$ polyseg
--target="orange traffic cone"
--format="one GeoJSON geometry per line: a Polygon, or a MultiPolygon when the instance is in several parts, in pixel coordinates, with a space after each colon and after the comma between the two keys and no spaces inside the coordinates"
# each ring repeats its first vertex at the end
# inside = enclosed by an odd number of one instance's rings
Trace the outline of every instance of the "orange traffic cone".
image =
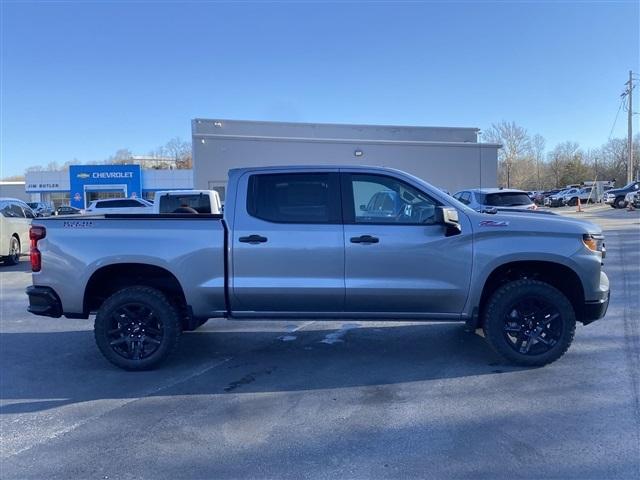
{"type": "Polygon", "coordinates": [[[577,208],[576,212],[578,212],[582,213],[581,204],[581,200],[578,196],[577,201],[577,208]]]}

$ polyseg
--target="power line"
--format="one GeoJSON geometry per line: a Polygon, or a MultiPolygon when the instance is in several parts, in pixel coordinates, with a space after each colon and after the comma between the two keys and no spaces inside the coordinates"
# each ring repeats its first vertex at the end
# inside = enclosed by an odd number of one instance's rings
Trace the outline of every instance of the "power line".
{"type": "Polygon", "coordinates": [[[615,117],[609,136],[607,141],[609,141],[611,138],[617,122],[618,117],[624,103],[624,98],[625,97],[621,98],[619,107],[615,116],[615,117]]]}

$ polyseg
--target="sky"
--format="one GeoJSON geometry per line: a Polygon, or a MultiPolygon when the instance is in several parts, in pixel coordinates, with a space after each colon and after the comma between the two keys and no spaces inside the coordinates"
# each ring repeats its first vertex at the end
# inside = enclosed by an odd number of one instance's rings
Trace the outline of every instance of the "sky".
{"type": "MultiPolygon", "coordinates": [[[[547,138],[547,149],[564,140],[578,141],[583,148],[596,148],[608,140],[629,70],[640,73],[640,9],[638,0],[613,2],[483,2],[327,2],[15,1],[0,0],[0,156],[0,178],[23,173],[28,166],[76,160],[80,163],[103,160],[122,147],[143,155],[174,137],[190,140],[192,118],[475,127],[485,129],[502,120],[512,121],[547,138]]],[[[626,113],[621,110],[612,136],[626,136],[626,113]]]]}

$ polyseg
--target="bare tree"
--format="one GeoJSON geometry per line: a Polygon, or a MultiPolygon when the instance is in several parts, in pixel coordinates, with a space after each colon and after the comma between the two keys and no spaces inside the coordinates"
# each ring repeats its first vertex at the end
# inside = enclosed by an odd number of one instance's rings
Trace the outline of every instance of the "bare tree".
{"type": "Polygon", "coordinates": [[[544,155],[546,144],[546,142],[543,136],[539,134],[535,134],[531,139],[530,146],[532,156],[535,162],[536,172],[536,190],[540,190],[542,188],[541,179],[541,168],[544,161],[544,155]]]}
{"type": "Polygon", "coordinates": [[[25,176],[23,175],[11,175],[13,176],[8,176],[1,179],[0,180],[9,182],[18,181],[23,181],[25,180],[25,176]]]}
{"type": "Polygon", "coordinates": [[[165,155],[175,159],[177,168],[186,168],[184,169],[192,168],[192,149],[191,142],[184,141],[177,137],[176,137],[167,142],[162,149],[165,155]]]}
{"type": "Polygon", "coordinates": [[[502,175],[506,181],[506,186],[510,188],[511,182],[511,174],[514,164],[523,159],[530,149],[530,139],[526,130],[514,122],[503,122],[492,124],[485,134],[488,142],[497,143],[502,144],[503,148],[499,150],[498,156],[499,164],[502,168],[502,175]]]}
{"type": "Polygon", "coordinates": [[[129,149],[123,148],[125,149],[120,149],[116,151],[114,155],[110,156],[106,163],[115,164],[119,164],[119,165],[131,163],[133,154],[129,149]]]}

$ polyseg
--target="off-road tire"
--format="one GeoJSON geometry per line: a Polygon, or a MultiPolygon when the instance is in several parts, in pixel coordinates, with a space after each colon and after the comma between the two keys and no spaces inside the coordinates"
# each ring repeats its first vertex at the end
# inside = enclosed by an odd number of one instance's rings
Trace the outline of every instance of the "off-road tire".
{"type": "Polygon", "coordinates": [[[181,333],[181,322],[176,309],[162,292],[154,288],[143,286],[131,286],[118,291],[109,297],[98,310],[94,325],[94,333],[97,346],[106,359],[113,364],[123,369],[135,371],[153,369],[169,357],[176,347],[181,333]],[[128,358],[120,354],[111,346],[109,332],[113,327],[113,318],[117,311],[127,305],[137,305],[153,312],[154,319],[159,323],[162,334],[160,342],[155,351],[147,357],[138,359],[128,358]]]}
{"type": "Polygon", "coordinates": [[[575,312],[568,298],[556,288],[544,282],[531,279],[521,279],[506,284],[498,288],[489,299],[484,310],[483,323],[483,328],[486,340],[496,352],[511,363],[523,366],[542,366],[553,362],[564,355],[573,341],[576,324],[575,312]],[[547,351],[538,355],[518,353],[507,340],[504,333],[505,319],[514,305],[521,299],[534,298],[551,304],[559,313],[562,330],[556,344],[547,351]]]}

